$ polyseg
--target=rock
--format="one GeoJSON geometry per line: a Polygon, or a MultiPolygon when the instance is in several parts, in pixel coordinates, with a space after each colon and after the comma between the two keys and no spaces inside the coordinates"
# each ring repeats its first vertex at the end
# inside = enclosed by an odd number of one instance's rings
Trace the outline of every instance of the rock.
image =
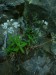
{"type": "MultiPolygon", "coordinates": [[[[15,0],[17,1],[13,0],[8,1],[10,0],[6,0],[4,3],[4,0],[3,0],[1,4],[0,5],[0,11],[1,15],[0,16],[3,14],[8,16],[7,19],[11,16],[11,18],[16,18],[17,19],[20,15],[20,18],[23,14],[24,8],[24,0],[15,0]],[[13,10],[13,11],[12,12],[12,10],[13,10]]],[[[1,19],[2,19],[2,18],[1,17],[1,19]]]]}
{"type": "MultiPolygon", "coordinates": [[[[47,20],[48,20],[49,24],[48,29],[48,31],[52,32],[56,32],[56,9],[55,11],[56,7],[56,1],[54,0],[49,0],[51,1],[47,0],[25,0],[29,2],[29,3],[26,8],[27,11],[28,9],[28,13],[27,13],[29,17],[27,18],[30,18],[30,22],[31,20],[30,24],[32,22],[33,23],[32,19],[34,18],[32,15],[32,14],[35,15],[33,14],[34,12],[38,14],[37,16],[38,18],[44,20],[42,19],[47,20]]],[[[26,14],[26,16],[27,16],[27,15],[26,14]]]]}
{"type": "Polygon", "coordinates": [[[0,24],[0,49],[2,47],[4,43],[4,39],[3,30],[0,24]]]}
{"type": "Polygon", "coordinates": [[[24,0],[5,0],[7,1],[3,0],[0,0],[0,4],[4,4],[2,3],[7,4],[5,3],[9,4],[16,5],[24,2],[24,0]]]}
{"type": "Polygon", "coordinates": [[[4,43],[4,38],[2,38],[3,36],[4,35],[0,36],[0,49],[3,45],[4,43]]]}
{"type": "Polygon", "coordinates": [[[56,17],[56,10],[55,12],[56,4],[55,5],[56,1],[54,0],[49,0],[51,1],[46,0],[48,1],[42,0],[41,3],[43,5],[44,9],[47,9],[50,15],[50,17],[51,15],[54,21],[56,17]],[[55,16],[54,17],[54,15],[55,15],[55,16]]]}
{"type": "Polygon", "coordinates": [[[50,70],[50,75],[56,75],[56,59],[53,63],[53,64],[50,70]]]}
{"type": "Polygon", "coordinates": [[[24,0],[6,0],[6,3],[9,4],[14,5],[12,6],[21,5],[19,4],[24,3],[24,0]]]}
{"type": "Polygon", "coordinates": [[[7,61],[6,61],[2,63],[0,63],[0,75],[14,75],[12,69],[11,70],[12,65],[7,61]]]}
{"type": "Polygon", "coordinates": [[[6,10],[6,8],[5,4],[0,4],[0,12],[4,10],[5,8],[6,10]]]}
{"type": "Polygon", "coordinates": [[[45,75],[49,72],[52,65],[52,63],[49,57],[43,56],[44,57],[38,56],[39,57],[36,56],[34,57],[33,57],[30,59],[26,61],[21,65],[21,68],[20,73],[21,71],[20,75],[45,75]]]}
{"type": "Polygon", "coordinates": [[[13,18],[17,19],[19,17],[23,16],[24,8],[24,3],[20,3],[22,4],[15,5],[15,6],[10,4],[6,4],[7,9],[4,9],[4,12],[8,14],[9,17],[9,15],[13,16],[13,18]],[[13,10],[13,11],[12,12],[12,10],[13,10]]]}
{"type": "Polygon", "coordinates": [[[0,41],[0,48],[3,46],[4,42],[2,41],[0,41]]]}
{"type": "Polygon", "coordinates": [[[51,50],[54,55],[56,55],[56,43],[52,43],[51,50]]]}
{"type": "Polygon", "coordinates": [[[5,54],[7,53],[1,50],[0,51],[0,63],[4,62],[6,60],[6,56],[8,55],[5,54]]]}

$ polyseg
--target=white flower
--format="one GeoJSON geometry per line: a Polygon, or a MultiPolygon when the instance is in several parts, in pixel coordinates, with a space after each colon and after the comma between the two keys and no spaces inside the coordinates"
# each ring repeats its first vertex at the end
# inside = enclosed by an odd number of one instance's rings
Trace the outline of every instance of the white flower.
{"type": "Polygon", "coordinates": [[[7,20],[7,24],[8,23],[11,21],[7,20]]]}
{"type": "Polygon", "coordinates": [[[46,21],[43,23],[46,25],[48,25],[48,22],[46,21]]]}
{"type": "Polygon", "coordinates": [[[6,22],[5,21],[4,25],[8,26],[8,23],[6,22]]]}
{"type": "Polygon", "coordinates": [[[42,20],[42,24],[43,23],[46,25],[48,25],[48,22],[44,20],[42,20]]]}
{"type": "Polygon", "coordinates": [[[8,33],[12,34],[13,32],[14,34],[14,30],[13,27],[9,27],[8,29],[8,33]]]}
{"type": "Polygon", "coordinates": [[[44,23],[44,20],[41,21],[44,23]]]}
{"type": "Polygon", "coordinates": [[[10,22],[14,21],[12,20],[14,19],[10,19],[10,22]]]}
{"type": "Polygon", "coordinates": [[[13,22],[13,24],[12,25],[16,28],[20,27],[20,24],[17,22],[13,22]]]}
{"type": "Polygon", "coordinates": [[[13,22],[12,26],[13,25],[18,25],[18,22],[13,22]]]}
{"type": "Polygon", "coordinates": [[[3,31],[5,32],[2,34],[7,35],[7,31],[3,31]]]}
{"type": "Polygon", "coordinates": [[[47,29],[48,25],[48,22],[43,20],[41,21],[44,23],[43,28],[46,29],[47,29]]]}
{"type": "Polygon", "coordinates": [[[8,23],[6,22],[0,26],[4,27],[3,28],[3,29],[7,29],[8,25],[8,23]]]}

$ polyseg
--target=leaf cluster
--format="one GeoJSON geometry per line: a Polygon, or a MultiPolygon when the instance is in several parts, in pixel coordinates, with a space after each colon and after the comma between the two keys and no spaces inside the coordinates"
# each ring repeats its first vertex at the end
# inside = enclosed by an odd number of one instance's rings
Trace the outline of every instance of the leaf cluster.
{"type": "Polygon", "coordinates": [[[17,52],[15,53],[19,52],[24,53],[24,49],[27,44],[25,41],[21,40],[22,39],[18,36],[14,36],[12,37],[11,35],[8,41],[8,46],[6,50],[8,52],[6,53],[17,52]]]}

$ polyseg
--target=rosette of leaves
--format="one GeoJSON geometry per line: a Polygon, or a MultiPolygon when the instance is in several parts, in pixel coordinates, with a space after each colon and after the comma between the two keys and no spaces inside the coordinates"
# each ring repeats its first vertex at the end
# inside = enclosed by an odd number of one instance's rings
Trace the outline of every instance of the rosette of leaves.
{"type": "Polygon", "coordinates": [[[15,53],[19,52],[24,53],[25,52],[25,48],[27,44],[25,41],[21,40],[22,39],[18,36],[14,36],[12,37],[11,35],[8,41],[8,45],[6,50],[8,54],[9,53],[15,52],[15,53]]]}
{"type": "Polygon", "coordinates": [[[24,37],[26,38],[27,44],[28,46],[32,45],[35,37],[35,31],[31,29],[33,28],[29,27],[28,27],[25,32],[24,37]]]}

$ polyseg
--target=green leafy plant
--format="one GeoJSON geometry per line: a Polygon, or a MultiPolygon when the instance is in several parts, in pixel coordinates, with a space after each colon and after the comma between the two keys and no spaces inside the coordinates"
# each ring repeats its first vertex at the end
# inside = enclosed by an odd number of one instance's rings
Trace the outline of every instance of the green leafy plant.
{"type": "Polygon", "coordinates": [[[8,45],[7,50],[6,48],[7,53],[16,52],[16,53],[20,51],[22,53],[26,52],[24,51],[25,49],[23,48],[25,48],[27,44],[28,43],[22,40],[21,39],[19,36],[14,36],[13,38],[11,35],[8,41],[8,45]]]}
{"type": "Polygon", "coordinates": [[[26,39],[28,46],[29,46],[33,43],[34,39],[35,32],[33,31],[31,27],[28,27],[25,32],[24,36],[26,39]]]}

